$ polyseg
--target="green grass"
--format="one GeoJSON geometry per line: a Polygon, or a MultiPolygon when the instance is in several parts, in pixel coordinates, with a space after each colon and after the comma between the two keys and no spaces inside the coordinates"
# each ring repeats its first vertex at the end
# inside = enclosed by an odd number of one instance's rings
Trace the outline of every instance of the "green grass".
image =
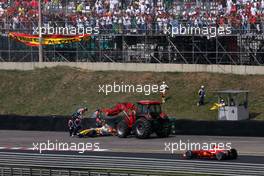
{"type": "Polygon", "coordinates": [[[95,72],[65,67],[50,68],[38,69],[31,71],[0,71],[0,114],[38,115],[65,115],[70,114],[77,108],[81,106],[87,106],[90,113],[98,107],[110,107],[119,102],[129,101],[133,102],[143,99],[149,99],[160,100],[160,96],[158,93],[147,96],[142,93],[113,93],[106,95],[98,92],[98,86],[105,84],[113,84],[114,81],[121,84],[121,82],[129,84],[161,84],[164,80],[169,87],[168,94],[170,98],[163,107],[165,112],[171,116],[176,116],[177,118],[215,120],[218,112],[209,110],[213,103],[217,101],[216,95],[211,91],[226,89],[246,89],[250,90],[250,111],[256,119],[264,119],[264,75],[260,76],[255,76],[249,75],[247,76],[211,73],[164,73],[142,72],[120,72],[116,71],[102,72],[95,72]],[[197,99],[197,92],[201,84],[206,86],[207,92],[206,100],[207,104],[201,107],[196,107],[197,99]]]}

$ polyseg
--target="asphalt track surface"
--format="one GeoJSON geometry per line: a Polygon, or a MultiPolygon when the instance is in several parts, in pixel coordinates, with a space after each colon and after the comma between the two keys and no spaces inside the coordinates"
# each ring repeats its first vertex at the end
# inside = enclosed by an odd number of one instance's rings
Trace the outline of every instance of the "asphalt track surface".
{"type": "Polygon", "coordinates": [[[201,173],[221,175],[264,175],[264,138],[258,137],[234,137],[212,136],[172,136],[168,138],[161,139],[154,136],[146,140],[142,140],[131,137],[125,139],[121,139],[115,136],[91,138],[77,138],[69,137],[68,133],[62,132],[19,131],[0,131],[0,165],[4,163],[8,165],[23,166],[38,166],[68,168],[81,168],[92,169],[96,168],[115,169],[131,169],[139,171],[148,170],[153,172],[184,173],[201,173]],[[236,160],[213,161],[209,160],[185,160],[182,156],[183,151],[175,150],[173,154],[172,151],[165,150],[165,143],[180,143],[180,141],[188,143],[231,143],[232,148],[236,148],[239,152],[239,158],[236,160]],[[60,151],[56,150],[46,151],[33,150],[34,144],[41,143],[47,143],[47,141],[55,143],[63,142],[66,143],[87,143],[92,144],[92,149],[83,153],[79,151],[60,151]],[[99,149],[93,146],[95,143],[99,144],[99,149]]]}
{"type": "MultiPolygon", "coordinates": [[[[100,149],[106,149],[111,152],[117,152],[140,153],[162,153],[171,154],[173,151],[165,151],[165,143],[170,144],[180,144],[180,142],[188,144],[193,143],[199,143],[202,147],[202,143],[231,143],[231,148],[236,148],[239,152],[239,154],[245,155],[264,156],[264,137],[238,137],[216,136],[201,136],[179,135],[172,135],[168,138],[157,138],[154,136],[149,139],[138,139],[133,136],[126,138],[119,138],[115,136],[100,137],[92,138],[85,138],[69,137],[69,134],[66,132],[55,132],[33,131],[12,131],[0,130],[0,147],[9,147],[7,148],[18,147],[29,148],[33,147],[33,143],[47,143],[48,140],[53,143],[58,142],[64,142],[71,143],[69,142],[80,143],[99,143],[100,149]]],[[[184,151],[177,150],[172,153],[181,153],[184,151]]],[[[174,145],[174,149],[176,149],[178,145],[174,145]]]]}

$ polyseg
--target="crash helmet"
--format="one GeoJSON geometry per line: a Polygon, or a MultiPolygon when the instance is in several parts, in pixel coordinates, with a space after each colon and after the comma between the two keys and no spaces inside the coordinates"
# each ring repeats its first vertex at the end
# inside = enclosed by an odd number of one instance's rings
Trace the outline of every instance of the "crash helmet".
{"type": "Polygon", "coordinates": [[[205,88],[204,85],[201,85],[201,89],[204,89],[205,88]]]}

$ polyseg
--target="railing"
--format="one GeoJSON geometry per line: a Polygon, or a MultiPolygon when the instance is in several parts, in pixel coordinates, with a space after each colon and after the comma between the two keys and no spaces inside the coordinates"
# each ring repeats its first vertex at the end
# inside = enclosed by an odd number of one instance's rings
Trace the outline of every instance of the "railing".
{"type": "MultiPolygon", "coordinates": [[[[97,28],[98,33],[92,32],[90,33],[94,35],[99,34],[109,34],[118,35],[116,34],[129,35],[133,34],[140,35],[165,35],[186,36],[190,36],[192,35],[199,36],[203,35],[200,31],[208,30],[210,34],[221,36],[238,35],[264,35],[264,25],[256,24],[245,24],[238,27],[227,25],[220,26],[218,25],[207,23],[197,25],[191,24],[185,21],[181,20],[176,20],[176,22],[168,23],[165,25],[160,26],[157,22],[141,24],[132,24],[128,26],[122,24],[114,23],[110,25],[101,25],[97,26],[94,24],[88,25],[84,22],[77,24],[70,21],[64,20],[66,21],[52,21],[52,23],[46,23],[42,24],[42,28],[44,28],[47,32],[49,28],[50,31],[61,28],[61,29],[56,31],[61,33],[51,33],[54,34],[71,34],[66,32],[62,28],[67,29],[69,32],[72,26],[74,29],[79,30],[80,34],[86,33],[85,30],[88,29],[93,29],[97,28]],[[217,32],[218,29],[219,31],[221,26],[222,29],[229,30],[228,34],[221,32],[217,32]]],[[[21,22],[15,24],[14,26],[12,21],[4,21],[6,22],[0,20],[0,35],[6,35],[10,32],[20,32],[32,34],[37,34],[35,29],[37,29],[38,23],[37,21],[21,22]]],[[[207,34],[204,34],[204,36],[211,36],[207,34]]]]}
{"type": "MultiPolygon", "coordinates": [[[[173,37],[168,34],[145,34],[145,35],[137,33],[123,34],[107,34],[92,35],[89,40],[76,43],[72,43],[61,45],[56,45],[44,46],[43,50],[44,61],[59,62],[108,62],[159,63],[175,63],[198,64],[223,64],[246,65],[264,65],[264,36],[256,34],[233,35],[219,36],[208,38],[202,35],[176,35],[173,37]]],[[[0,62],[31,62],[38,61],[38,47],[30,47],[8,37],[6,33],[0,36],[0,62]]],[[[29,31],[20,31],[22,32],[29,33],[29,31]]]]}
{"type": "MultiPolygon", "coordinates": [[[[221,64],[244,65],[263,65],[264,61],[263,56],[264,56],[264,52],[260,52],[255,55],[251,52],[229,52],[197,51],[194,52],[190,51],[181,52],[173,51],[168,52],[168,51],[135,51],[132,50],[128,51],[73,51],[75,50],[61,51],[56,50],[52,51],[50,50],[48,51],[44,50],[44,54],[43,54],[45,62],[106,62],[129,63],[167,63],[190,64],[221,64]]],[[[34,50],[30,51],[5,50],[7,51],[2,50],[0,53],[0,62],[38,62],[38,51],[34,50]]]]}
{"type": "Polygon", "coordinates": [[[0,166],[0,176],[14,176],[12,175],[19,176],[69,176],[151,176],[149,175],[154,176],[160,175],[162,174],[158,174],[150,173],[152,174],[145,173],[141,173],[134,171],[118,171],[118,169],[111,171],[110,170],[98,169],[91,170],[89,169],[86,170],[82,169],[71,169],[55,168],[51,168],[39,166],[38,167],[34,166],[28,167],[22,167],[7,165],[4,166],[0,166]]]}

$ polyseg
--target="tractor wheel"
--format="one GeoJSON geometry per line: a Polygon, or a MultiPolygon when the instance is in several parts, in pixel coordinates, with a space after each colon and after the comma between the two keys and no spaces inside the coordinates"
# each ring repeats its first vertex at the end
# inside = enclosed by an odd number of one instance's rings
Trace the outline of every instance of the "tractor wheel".
{"type": "Polygon", "coordinates": [[[117,126],[117,133],[118,137],[122,138],[126,138],[130,133],[130,130],[128,126],[125,121],[124,122],[123,120],[119,122],[117,126]]]}
{"type": "Polygon", "coordinates": [[[157,130],[156,128],[156,133],[158,137],[163,138],[168,137],[170,135],[171,131],[171,125],[169,119],[163,119],[159,121],[160,125],[160,126],[157,130]]]}
{"type": "Polygon", "coordinates": [[[216,159],[219,160],[223,160],[225,156],[225,154],[221,152],[217,152],[219,153],[216,153],[216,159]]]}
{"type": "Polygon", "coordinates": [[[137,138],[141,139],[145,139],[149,137],[151,135],[152,131],[151,123],[146,119],[145,118],[141,118],[137,120],[135,124],[135,134],[137,138]]]}
{"type": "Polygon", "coordinates": [[[238,154],[236,149],[230,149],[230,159],[237,159],[238,154]]]}
{"type": "Polygon", "coordinates": [[[185,155],[186,159],[192,159],[193,158],[193,154],[191,150],[189,150],[185,152],[185,155]]]}

